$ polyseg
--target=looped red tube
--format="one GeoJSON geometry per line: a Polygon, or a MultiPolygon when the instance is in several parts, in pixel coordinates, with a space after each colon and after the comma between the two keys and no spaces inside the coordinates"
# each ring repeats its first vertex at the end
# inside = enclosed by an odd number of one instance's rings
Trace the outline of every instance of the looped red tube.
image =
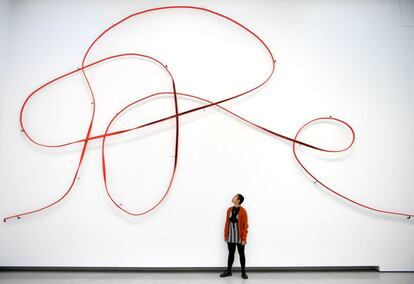
{"type": "Polygon", "coordinates": [[[149,9],[132,14],[115,23],[102,32],[90,45],[84,55],[81,67],[53,79],[42,85],[29,94],[22,106],[20,112],[20,120],[21,130],[31,142],[41,147],[54,148],[66,147],[72,144],[82,143],[82,149],[80,153],[79,160],[71,182],[65,194],[53,202],[37,209],[12,215],[3,219],[5,223],[9,219],[15,218],[19,219],[23,216],[44,210],[55,205],[64,199],[72,189],[85,155],[89,140],[102,139],[101,157],[102,161],[102,174],[106,191],[112,203],[125,213],[135,216],[147,214],[164,201],[173,183],[178,163],[179,151],[179,136],[180,116],[211,107],[216,107],[230,114],[240,120],[270,135],[292,142],[292,146],[294,157],[307,174],[329,191],[354,204],[370,210],[386,214],[400,215],[410,218],[413,214],[378,209],[358,202],[335,191],[323,183],[303,165],[297,155],[295,146],[299,144],[320,151],[333,153],[346,151],[352,146],[355,140],[355,133],[351,126],[342,120],[330,117],[323,117],[314,119],[302,126],[293,139],[252,122],[240,116],[220,104],[248,94],[258,89],[267,83],[274,73],[276,61],[271,51],[262,39],[253,32],[238,22],[227,16],[205,8],[190,6],[168,6],[149,9]],[[256,86],[241,93],[213,102],[197,96],[177,92],[174,77],[167,67],[157,59],[148,55],[136,53],[125,53],[110,56],[88,64],[86,62],[88,55],[98,41],[111,30],[129,19],[143,14],[174,9],[186,9],[202,11],[225,19],[241,28],[256,39],[266,50],[272,70],[256,86]],[[149,208],[135,212],[120,206],[110,193],[107,182],[107,173],[105,157],[105,144],[107,137],[118,135],[154,125],[170,119],[175,120],[175,150],[174,163],[168,185],[161,199],[149,208]],[[83,138],[56,145],[50,145],[36,141],[30,135],[24,125],[24,111],[29,100],[41,90],[50,85],[77,72],[81,72],[87,84],[92,100],[93,109],[88,128],[83,138]],[[105,133],[94,136],[90,135],[93,128],[95,113],[95,98],[93,89],[86,73],[87,69],[100,63],[104,63],[111,59],[117,59],[122,57],[143,58],[153,61],[169,75],[171,83],[171,90],[152,94],[132,102],[120,110],[111,120],[108,124],[105,133]],[[174,103],[174,114],[134,127],[111,132],[110,128],[116,118],[135,104],[160,95],[171,95],[174,103]],[[331,120],[339,122],[349,129],[352,135],[352,141],[348,146],[342,149],[324,149],[301,141],[296,138],[304,128],[312,123],[321,120],[331,120]],[[190,98],[204,103],[204,105],[179,113],[178,97],[190,98]]]}

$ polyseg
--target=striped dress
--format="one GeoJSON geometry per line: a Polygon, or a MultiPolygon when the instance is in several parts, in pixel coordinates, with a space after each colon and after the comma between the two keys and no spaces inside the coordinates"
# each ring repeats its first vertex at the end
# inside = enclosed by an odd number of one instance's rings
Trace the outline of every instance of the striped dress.
{"type": "Polygon", "coordinates": [[[239,235],[238,226],[238,217],[240,209],[235,207],[233,207],[231,214],[229,217],[229,234],[227,242],[232,243],[241,243],[241,239],[239,235]]]}

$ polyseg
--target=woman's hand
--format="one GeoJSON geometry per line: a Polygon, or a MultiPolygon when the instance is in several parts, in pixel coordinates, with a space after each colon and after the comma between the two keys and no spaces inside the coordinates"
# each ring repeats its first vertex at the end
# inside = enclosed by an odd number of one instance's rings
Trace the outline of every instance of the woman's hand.
{"type": "Polygon", "coordinates": [[[242,241],[241,244],[244,245],[246,244],[246,241],[242,241]]]}

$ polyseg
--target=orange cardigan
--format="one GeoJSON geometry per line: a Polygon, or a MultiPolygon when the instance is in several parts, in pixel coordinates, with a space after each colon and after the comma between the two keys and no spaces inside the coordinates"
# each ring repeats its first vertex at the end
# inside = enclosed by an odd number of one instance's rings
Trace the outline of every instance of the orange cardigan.
{"type": "MultiPolygon", "coordinates": [[[[246,242],[247,238],[248,230],[248,222],[247,211],[242,207],[240,207],[240,209],[238,217],[238,229],[239,235],[241,238],[241,240],[246,242]]],[[[226,241],[227,241],[229,234],[229,218],[231,217],[232,209],[234,207],[231,207],[227,209],[225,226],[224,231],[224,237],[226,241]]]]}

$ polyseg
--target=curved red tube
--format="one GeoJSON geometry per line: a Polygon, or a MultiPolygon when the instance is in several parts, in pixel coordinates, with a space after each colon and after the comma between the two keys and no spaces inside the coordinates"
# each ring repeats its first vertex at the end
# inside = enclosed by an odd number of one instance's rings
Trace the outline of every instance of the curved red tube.
{"type": "Polygon", "coordinates": [[[107,194],[113,204],[126,213],[135,216],[144,215],[156,208],[159,204],[163,202],[171,187],[174,179],[178,163],[179,149],[179,130],[180,124],[179,117],[187,114],[214,106],[230,114],[240,120],[273,136],[292,142],[292,146],[294,157],[307,174],[326,189],[344,199],[364,208],[381,213],[404,216],[410,218],[413,214],[378,209],[358,202],[335,191],[330,187],[326,185],[306,168],[297,156],[295,145],[299,144],[319,151],[328,152],[342,152],[348,150],[353,144],[355,140],[355,132],[349,124],[342,120],[330,117],[322,117],[311,120],[299,129],[294,138],[288,137],[254,123],[221,106],[220,104],[248,94],[259,88],[268,82],[274,73],[276,65],[276,61],[271,51],[262,39],[253,32],[238,22],[222,14],[205,8],[190,6],[169,6],[150,9],[138,12],[130,15],[115,23],[102,32],[92,43],[88,48],[83,57],[81,67],[57,77],[42,85],[29,94],[22,106],[20,112],[20,120],[21,130],[28,139],[33,143],[42,147],[54,148],[65,147],[72,144],[81,143],[83,146],[80,154],[79,161],[71,182],[65,194],[52,203],[37,209],[12,215],[3,219],[5,223],[8,219],[17,218],[44,210],[60,202],[63,198],[67,196],[72,189],[85,155],[89,140],[102,139],[101,158],[102,156],[102,173],[107,194]],[[203,11],[223,18],[235,24],[251,35],[264,47],[268,54],[270,63],[272,67],[270,73],[266,75],[265,79],[257,84],[255,87],[216,102],[212,102],[197,96],[177,92],[173,75],[165,65],[155,58],[147,55],[136,53],[126,53],[110,56],[88,64],[87,65],[86,61],[90,52],[98,41],[111,30],[129,19],[143,14],[170,9],[189,9],[203,11]],[[120,206],[110,193],[107,182],[107,174],[105,158],[105,146],[106,138],[110,136],[117,135],[147,127],[173,118],[175,122],[175,150],[174,163],[169,182],[164,194],[158,202],[149,208],[138,212],[132,212],[120,206]],[[29,134],[24,125],[23,121],[25,108],[31,97],[47,86],[59,80],[76,73],[81,72],[87,84],[92,99],[93,109],[88,128],[84,137],[85,138],[56,145],[49,145],[35,141],[29,134]],[[111,120],[108,124],[104,134],[93,136],[90,135],[93,127],[95,112],[95,101],[94,92],[86,73],[87,69],[97,64],[121,57],[127,57],[144,58],[153,61],[166,71],[171,81],[171,90],[150,95],[132,102],[120,110],[111,120]],[[159,95],[172,95],[174,102],[174,114],[151,122],[126,129],[111,132],[110,129],[112,124],[117,117],[134,105],[138,103],[159,95]],[[331,120],[339,122],[349,129],[352,135],[352,140],[348,146],[342,149],[325,149],[300,141],[297,138],[301,131],[307,126],[319,120],[331,120]],[[199,107],[182,112],[179,111],[178,100],[178,96],[190,98],[206,103],[199,107]]]}

